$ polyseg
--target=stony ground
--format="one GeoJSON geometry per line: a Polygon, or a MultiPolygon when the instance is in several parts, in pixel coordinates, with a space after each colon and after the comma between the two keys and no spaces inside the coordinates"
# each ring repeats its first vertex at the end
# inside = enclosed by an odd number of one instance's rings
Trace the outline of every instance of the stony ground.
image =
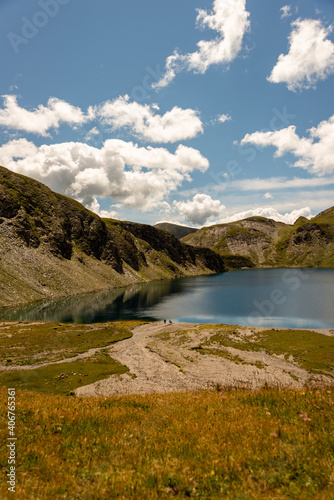
{"type": "MultiPolygon", "coordinates": [[[[110,356],[128,367],[131,372],[121,375],[114,375],[107,379],[76,389],[76,396],[108,396],[114,394],[129,394],[164,393],[177,391],[194,390],[223,386],[257,388],[265,385],[296,388],[304,386],[310,378],[310,373],[293,362],[292,356],[287,360],[284,355],[277,356],[259,352],[241,350],[230,347],[222,347],[218,345],[210,345],[213,355],[206,351],[202,355],[196,348],[207,341],[217,331],[209,327],[203,329],[203,325],[189,324],[166,324],[158,322],[138,326],[134,329],[132,338],[114,344],[109,350],[110,356]],[[216,355],[220,348],[222,356],[216,355]]],[[[236,331],[239,337],[249,336],[266,329],[256,328],[237,327],[236,331]]],[[[313,382],[319,382],[331,385],[334,379],[321,375],[313,376],[313,382]]],[[[333,331],[319,330],[319,334],[333,335],[333,331]]]]}

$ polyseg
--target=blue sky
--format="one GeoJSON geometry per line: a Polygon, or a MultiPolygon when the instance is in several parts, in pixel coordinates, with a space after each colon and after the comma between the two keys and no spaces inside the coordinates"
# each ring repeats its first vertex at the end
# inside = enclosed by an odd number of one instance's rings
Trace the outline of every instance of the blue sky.
{"type": "Polygon", "coordinates": [[[334,61],[334,3],[330,0],[284,2],[279,0],[152,1],[110,0],[3,0],[0,4],[1,43],[0,164],[14,171],[36,178],[55,190],[77,199],[101,215],[151,224],[164,220],[199,226],[228,221],[256,214],[291,223],[300,215],[311,216],[333,205],[334,173],[334,111],[333,107],[334,61]]]}

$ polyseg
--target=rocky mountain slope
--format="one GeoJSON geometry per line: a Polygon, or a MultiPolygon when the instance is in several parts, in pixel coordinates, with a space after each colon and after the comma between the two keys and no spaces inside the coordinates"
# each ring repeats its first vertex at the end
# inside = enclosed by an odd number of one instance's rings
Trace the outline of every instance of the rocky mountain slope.
{"type": "Polygon", "coordinates": [[[300,217],[294,225],[289,225],[269,219],[258,217],[253,217],[243,220],[227,224],[221,224],[203,228],[193,234],[182,238],[182,242],[192,245],[211,248],[221,255],[229,258],[233,256],[247,258],[250,262],[250,268],[255,266],[262,267],[282,267],[286,266],[303,267],[334,267],[334,206],[310,220],[300,217]]]}
{"type": "Polygon", "coordinates": [[[77,202],[71,199],[53,192],[43,184],[0,167],[0,307],[25,303],[44,298],[52,298],[125,285],[132,283],[194,275],[221,272],[225,270],[224,260],[212,250],[185,245],[168,232],[145,225],[100,218],[77,202]]]}
{"type": "Polygon", "coordinates": [[[159,223],[154,226],[154,227],[168,231],[178,238],[179,239],[183,238],[184,237],[197,231],[197,230],[198,229],[189,227],[176,224],[169,223],[167,222],[162,222],[164,223],[159,223]]]}

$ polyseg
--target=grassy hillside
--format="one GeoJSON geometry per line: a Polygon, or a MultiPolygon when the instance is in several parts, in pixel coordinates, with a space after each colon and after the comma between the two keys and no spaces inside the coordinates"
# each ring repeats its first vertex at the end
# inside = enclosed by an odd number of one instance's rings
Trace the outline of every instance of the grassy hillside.
{"type": "MultiPolygon", "coordinates": [[[[14,497],[20,500],[80,498],[105,500],[113,498],[140,499],[198,498],[203,499],[303,499],[330,500],[334,498],[333,468],[334,456],[333,390],[285,390],[263,389],[259,391],[211,391],[162,395],[122,396],[93,399],[40,394],[21,391],[16,392],[17,441],[16,494],[8,492],[5,473],[1,474],[0,495],[4,500],[14,497]]],[[[0,417],[6,422],[7,390],[0,388],[0,417]]],[[[0,431],[1,442],[6,443],[8,429],[2,424],[0,431]]],[[[1,464],[7,463],[7,450],[3,445],[0,450],[1,464]]]]}
{"type": "Polygon", "coordinates": [[[74,200],[55,193],[39,182],[0,167],[0,307],[26,303],[35,300],[58,297],[159,279],[164,279],[225,271],[224,262],[216,253],[206,249],[190,247],[182,243],[170,233],[149,226],[110,220],[103,220],[74,200]]]}
{"type": "Polygon", "coordinates": [[[260,217],[253,217],[243,220],[227,224],[222,224],[204,228],[182,239],[184,243],[197,246],[208,247],[227,258],[231,256],[247,258],[251,261],[252,266],[265,267],[269,266],[314,267],[334,267],[334,208],[330,208],[309,221],[301,216],[293,226],[260,217]]]}
{"type": "Polygon", "coordinates": [[[334,206],[313,218],[309,221],[304,219],[299,219],[289,231],[287,230],[280,240],[277,245],[278,264],[281,262],[291,265],[295,265],[309,267],[334,267],[334,206]]]}

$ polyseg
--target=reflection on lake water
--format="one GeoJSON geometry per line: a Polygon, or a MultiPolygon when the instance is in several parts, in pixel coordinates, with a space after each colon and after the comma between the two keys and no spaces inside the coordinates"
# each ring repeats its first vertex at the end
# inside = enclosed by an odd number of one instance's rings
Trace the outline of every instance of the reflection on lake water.
{"type": "Polygon", "coordinates": [[[333,306],[334,288],[334,269],[255,269],[237,271],[215,275],[186,278],[132,286],[41,303],[25,307],[2,311],[0,317],[5,319],[34,321],[33,320],[88,323],[127,319],[134,319],[186,321],[192,322],[237,324],[241,325],[296,328],[334,328],[334,310],[333,306]]]}

